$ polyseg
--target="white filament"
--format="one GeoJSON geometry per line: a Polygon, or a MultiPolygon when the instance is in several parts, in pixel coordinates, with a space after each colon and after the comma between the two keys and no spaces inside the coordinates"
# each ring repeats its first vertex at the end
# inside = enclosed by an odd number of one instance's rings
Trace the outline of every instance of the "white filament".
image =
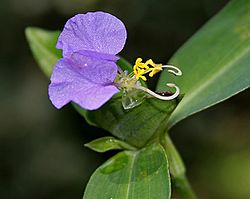
{"type": "Polygon", "coordinates": [[[180,91],[179,86],[178,88],[175,84],[171,83],[167,83],[166,85],[172,88],[176,88],[174,89],[176,90],[174,94],[170,96],[163,96],[158,94],[154,92],[149,89],[142,86],[137,86],[134,88],[142,90],[155,97],[162,100],[171,100],[175,98],[180,94],[180,91]]]}
{"type": "Polygon", "coordinates": [[[168,72],[178,76],[181,76],[182,75],[182,71],[178,68],[174,66],[170,65],[163,65],[162,68],[169,68],[170,70],[169,69],[168,72]],[[175,69],[173,70],[170,69],[175,69]]]}

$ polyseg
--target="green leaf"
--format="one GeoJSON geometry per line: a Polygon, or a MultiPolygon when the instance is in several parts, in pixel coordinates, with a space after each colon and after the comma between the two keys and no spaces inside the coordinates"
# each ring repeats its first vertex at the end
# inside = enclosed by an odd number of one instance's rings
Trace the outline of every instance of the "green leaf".
{"type": "Polygon", "coordinates": [[[154,144],[135,152],[129,151],[120,152],[110,159],[96,170],[93,175],[92,175],[85,191],[83,199],[153,199],[169,199],[171,191],[170,184],[170,177],[169,175],[167,158],[163,148],[159,145],[154,144]]]}
{"type": "Polygon", "coordinates": [[[95,151],[100,152],[105,152],[111,150],[117,150],[121,149],[130,150],[135,150],[137,149],[133,147],[122,141],[110,136],[106,136],[108,137],[103,137],[92,141],[84,145],[84,146],[89,148],[95,151]]]}
{"type": "Polygon", "coordinates": [[[33,55],[44,73],[49,78],[51,74],[55,64],[62,55],[61,56],[61,51],[55,48],[58,36],[59,36],[60,32],[61,31],[47,31],[39,28],[31,27],[27,27],[25,31],[26,37],[32,51],[33,55]]]}
{"type": "Polygon", "coordinates": [[[169,78],[166,70],[162,74],[157,89],[160,90],[166,90],[165,86],[166,82],[174,82],[180,87],[181,91],[185,95],[169,119],[169,128],[181,120],[197,112],[207,108],[228,98],[249,87],[250,83],[250,33],[250,0],[233,0],[217,15],[212,19],[196,34],[184,45],[180,48],[170,61],[170,63],[180,68],[183,72],[183,76],[178,78],[169,78]]]}

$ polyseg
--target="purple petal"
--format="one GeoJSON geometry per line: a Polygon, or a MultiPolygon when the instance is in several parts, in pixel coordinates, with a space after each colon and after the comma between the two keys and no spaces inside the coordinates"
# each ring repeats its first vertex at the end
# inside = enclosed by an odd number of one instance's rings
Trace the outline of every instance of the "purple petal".
{"type": "Polygon", "coordinates": [[[121,51],[124,47],[127,35],[125,26],[119,19],[112,15],[107,13],[101,12],[89,12],[86,14],[79,14],[75,16],[68,20],[58,40],[57,47],[58,48],[63,50],[63,56],[65,57],[69,56],[74,52],[84,50],[89,51],[93,51],[101,53],[115,55],[121,51]]]}
{"type": "Polygon", "coordinates": [[[92,110],[97,109],[110,99],[115,93],[120,91],[115,87],[113,83],[117,73],[117,67],[115,63],[111,61],[101,60],[91,57],[84,56],[79,54],[73,54],[71,58],[63,58],[58,61],[54,69],[53,73],[51,77],[51,83],[49,86],[49,96],[51,100],[55,107],[60,108],[71,101],[76,103],[85,109],[92,110]]]}
{"type": "Polygon", "coordinates": [[[78,53],[85,56],[92,57],[98,59],[102,59],[104,60],[116,62],[118,59],[119,61],[119,57],[115,55],[100,53],[92,51],[80,50],[82,51],[77,51],[77,53],[78,53]]]}

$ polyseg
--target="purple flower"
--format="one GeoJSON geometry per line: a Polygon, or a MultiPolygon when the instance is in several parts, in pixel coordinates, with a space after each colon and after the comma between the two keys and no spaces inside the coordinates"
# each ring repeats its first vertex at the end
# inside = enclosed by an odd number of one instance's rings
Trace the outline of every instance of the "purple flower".
{"type": "Polygon", "coordinates": [[[116,55],[118,53],[123,49],[126,39],[126,30],[124,24],[117,18],[107,13],[101,12],[90,12],[86,14],[79,14],[69,19],[65,25],[64,29],[59,37],[56,48],[63,50],[63,58],[58,61],[53,71],[51,78],[51,82],[49,86],[49,97],[55,107],[60,108],[71,101],[76,103],[85,109],[92,110],[97,109],[110,99],[115,93],[119,92],[119,89],[113,84],[117,74],[117,66],[115,62],[119,59],[116,55]]]}

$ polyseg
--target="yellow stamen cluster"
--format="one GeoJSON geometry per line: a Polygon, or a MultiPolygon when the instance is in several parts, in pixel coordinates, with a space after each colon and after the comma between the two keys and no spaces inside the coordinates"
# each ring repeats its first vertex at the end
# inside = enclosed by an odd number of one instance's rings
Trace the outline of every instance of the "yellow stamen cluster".
{"type": "Polygon", "coordinates": [[[133,72],[137,80],[140,78],[145,81],[148,79],[143,75],[149,73],[149,76],[152,77],[157,73],[160,71],[162,71],[162,64],[156,64],[150,59],[143,63],[141,58],[137,58],[137,59],[133,68],[133,72]]]}

